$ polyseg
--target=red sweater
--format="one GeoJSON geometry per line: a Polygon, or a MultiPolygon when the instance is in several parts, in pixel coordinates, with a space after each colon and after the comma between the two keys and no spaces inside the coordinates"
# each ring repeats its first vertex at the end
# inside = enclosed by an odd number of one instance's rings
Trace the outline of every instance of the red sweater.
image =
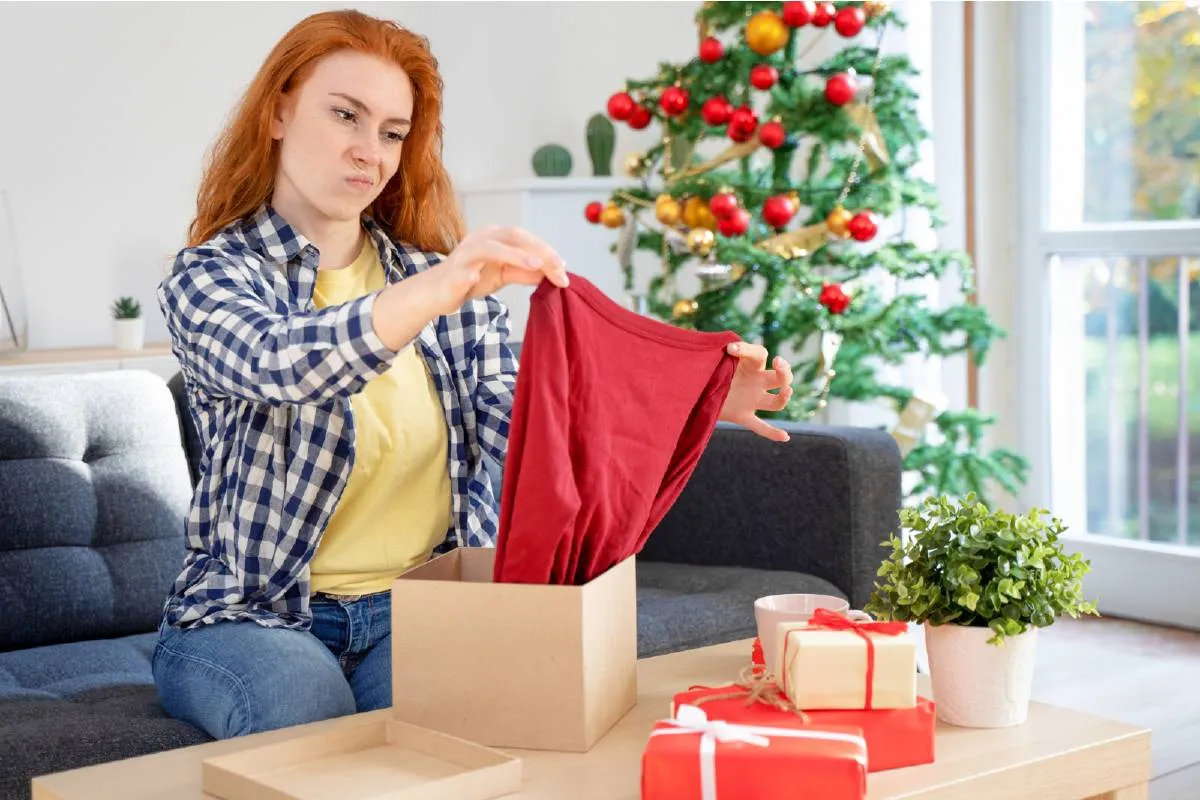
{"type": "Polygon", "coordinates": [[[639,315],[615,303],[585,279],[573,274],[566,290],[544,280],[533,294],[515,391],[502,489],[494,578],[495,582],[582,584],[637,553],[682,491],[712,433],[738,361],[726,353],[727,344],[740,340],[737,334],[688,331],[639,315]]]}

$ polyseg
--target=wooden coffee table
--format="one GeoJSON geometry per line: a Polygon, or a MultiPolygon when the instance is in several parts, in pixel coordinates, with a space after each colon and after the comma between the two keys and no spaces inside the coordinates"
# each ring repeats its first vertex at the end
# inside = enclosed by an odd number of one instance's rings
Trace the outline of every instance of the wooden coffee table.
{"type": "MultiPolygon", "coordinates": [[[[987,798],[991,800],[1146,800],[1151,772],[1150,731],[1136,726],[1034,702],[1026,725],[1002,730],[978,730],[939,725],[934,764],[870,774],[869,800],[900,799],[987,798]]],[[[645,740],[655,721],[668,715],[673,694],[695,684],[718,685],[731,682],[748,659],[751,643],[743,641],[647,659],[639,663],[639,704],[587,754],[510,750],[523,759],[523,791],[509,797],[545,800],[639,800],[640,762],[645,740]]],[[[33,782],[33,800],[203,800],[200,762],[207,757],[318,730],[334,729],[346,720],[330,720],[303,726],[164,752],[36,778],[33,782]]]]}

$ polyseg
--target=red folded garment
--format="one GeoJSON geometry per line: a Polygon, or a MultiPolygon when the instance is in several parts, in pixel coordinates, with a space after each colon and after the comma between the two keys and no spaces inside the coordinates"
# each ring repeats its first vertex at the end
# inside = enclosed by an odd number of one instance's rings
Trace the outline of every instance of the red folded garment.
{"type": "Polygon", "coordinates": [[[688,331],[639,315],[613,302],[583,277],[571,274],[569,288],[561,289],[544,280],[532,295],[514,397],[503,482],[494,574],[495,582],[582,585],[640,551],[648,537],[681,493],[711,435],[731,384],[738,359],[726,353],[727,345],[740,340],[737,334],[688,331]]]}

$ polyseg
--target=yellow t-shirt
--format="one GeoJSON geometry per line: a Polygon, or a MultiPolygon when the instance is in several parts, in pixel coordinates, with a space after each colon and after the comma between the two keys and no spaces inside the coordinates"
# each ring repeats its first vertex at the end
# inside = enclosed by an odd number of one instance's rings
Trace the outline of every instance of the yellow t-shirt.
{"type": "MultiPolygon", "coordinates": [[[[311,565],[312,590],[343,594],[363,594],[387,590],[396,576],[429,558],[433,549],[444,540],[452,521],[446,418],[436,388],[414,343],[401,350],[391,368],[371,381],[350,400],[356,429],[354,465],[341,499],[326,528],[311,565]]],[[[313,303],[320,308],[348,301],[385,287],[385,277],[377,250],[369,235],[358,258],[344,269],[318,270],[313,303]]]]}

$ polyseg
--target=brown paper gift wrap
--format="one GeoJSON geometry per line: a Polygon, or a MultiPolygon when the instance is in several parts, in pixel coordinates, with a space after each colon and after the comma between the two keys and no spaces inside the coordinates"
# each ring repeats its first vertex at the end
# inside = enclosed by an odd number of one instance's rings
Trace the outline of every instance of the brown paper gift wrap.
{"type": "Polygon", "coordinates": [[[801,710],[840,709],[877,709],[914,708],[917,698],[916,645],[903,622],[856,622],[822,608],[808,623],[781,623],[776,630],[778,652],[782,654],[782,665],[779,680],[789,701],[801,710]]]}

